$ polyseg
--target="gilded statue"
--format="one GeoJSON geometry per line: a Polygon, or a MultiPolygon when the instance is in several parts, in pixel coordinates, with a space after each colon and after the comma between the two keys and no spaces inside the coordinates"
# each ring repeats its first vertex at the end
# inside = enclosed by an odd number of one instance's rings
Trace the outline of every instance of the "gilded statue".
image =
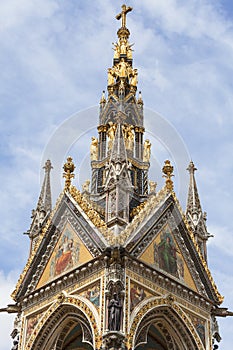
{"type": "Polygon", "coordinates": [[[113,122],[109,122],[109,128],[107,133],[108,137],[108,149],[111,149],[113,144],[113,141],[115,137],[116,128],[116,124],[113,124],[113,122]]]}
{"type": "Polygon", "coordinates": [[[92,137],[92,139],[90,149],[90,157],[93,162],[94,159],[94,161],[98,159],[98,139],[96,137],[92,137]]]}
{"type": "Polygon", "coordinates": [[[113,43],[114,47],[113,50],[114,48],[114,59],[118,59],[120,56],[120,50],[121,52],[120,47],[121,46],[117,43],[113,43]]]}
{"type": "Polygon", "coordinates": [[[131,84],[133,86],[137,86],[138,81],[137,78],[138,74],[137,69],[134,69],[132,73],[132,77],[130,85],[131,84]]]}
{"type": "Polygon", "coordinates": [[[147,138],[144,143],[143,156],[143,160],[144,162],[148,162],[150,161],[151,149],[151,144],[149,140],[147,138]]]}
{"type": "Polygon", "coordinates": [[[125,40],[121,40],[120,45],[120,54],[126,55],[127,45],[126,46],[126,41],[125,40]]]}
{"type": "Polygon", "coordinates": [[[111,85],[113,85],[115,83],[114,72],[112,68],[109,68],[108,71],[108,86],[111,85]]]}
{"type": "Polygon", "coordinates": [[[125,62],[124,58],[122,58],[118,66],[119,68],[119,75],[120,79],[122,77],[127,77],[128,75],[127,67],[127,63],[125,62]]]}
{"type": "Polygon", "coordinates": [[[125,143],[126,149],[133,151],[134,143],[134,134],[132,130],[133,130],[133,126],[131,125],[127,125],[123,128],[125,139],[125,143]]]}

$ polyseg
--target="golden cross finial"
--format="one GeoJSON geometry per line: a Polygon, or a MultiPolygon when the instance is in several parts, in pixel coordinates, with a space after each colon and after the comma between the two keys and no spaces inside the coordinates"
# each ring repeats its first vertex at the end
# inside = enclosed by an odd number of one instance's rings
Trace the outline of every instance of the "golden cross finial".
{"type": "Polygon", "coordinates": [[[74,178],[74,174],[73,174],[75,167],[75,166],[72,160],[72,157],[69,156],[67,159],[67,161],[64,165],[63,167],[64,171],[63,176],[65,179],[65,190],[69,190],[71,185],[71,179],[74,178]]]}
{"type": "Polygon", "coordinates": [[[117,15],[116,18],[118,20],[122,18],[122,27],[126,27],[126,17],[127,13],[133,10],[133,8],[132,7],[128,7],[124,4],[123,6],[122,4],[122,12],[117,15]]]}

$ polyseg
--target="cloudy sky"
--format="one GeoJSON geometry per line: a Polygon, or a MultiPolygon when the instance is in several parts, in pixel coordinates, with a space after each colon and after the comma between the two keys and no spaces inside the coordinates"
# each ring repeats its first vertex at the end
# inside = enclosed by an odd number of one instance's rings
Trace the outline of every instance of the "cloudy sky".
{"type": "MultiPolygon", "coordinates": [[[[0,308],[11,302],[9,295],[12,291],[27,259],[30,240],[23,233],[29,229],[31,211],[36,205],[42,178],[41,167],[49,156],[54,166],[52,175],[54,203],[62,187],[62,164],[66,156],[70,153],[82,175],[76,177],[76,185],[80,186],[87,176],[89,141],[98,122],[98,105],[102,90],[106,89],[107,69],[112,63],[112,42],[116,40],[116,32],[120,24],[114,17],[120,11],[121,1],[99,0],[66,0],[1,0],[0,5],[0,66],[1,70],[0,89],[0,160],[1,164],[0,181],[0,211],[1,223],[0,236],[0,308]]],[[[175,180],[176,191],[184,209],[188,177],[186,170],[188,161],[192,159],[198,169],[196,176],[203,209],[208,213],[208,231],[215,236],[209,240],[208,247],[209,266],[220,291],[225,297],[224,305],[233,311],[233,233],[233,180],[232,176],[233,130],[233,5],[231,0],[146,0],[126,2],[135,9],[128,17],[128,26],[131,32],[130,40],[134,45],[134,65],[139,71],[139,88],[142,92],[145,106],[145,125],[148,131],[148,136],[153,142],[152,155],[153,163],[150,176],[162,187],[161,168],[164,160],[169,156],[175,167],[175,180]]],[[[220,319],[220,332],[223,338],[219,349],[232,350],[233,318],[220,319]]],[[[13,326],[13,316],[1,314],[1,350],[8,350],[12,344],[9,335],[13,326]]]]}

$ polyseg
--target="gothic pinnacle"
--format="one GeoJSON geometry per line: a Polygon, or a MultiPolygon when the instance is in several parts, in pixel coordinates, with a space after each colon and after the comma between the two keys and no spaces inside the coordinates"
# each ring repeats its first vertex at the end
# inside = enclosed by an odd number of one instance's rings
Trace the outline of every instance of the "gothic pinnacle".
{"type": "Polygon", "coordinates": [[[43,183],[40,195],[40,197],[42,201],[42,203],[46,212],[50,212],[52,209],[51,189],[50,182],[50,172],[53,168],[50,160],[48,159],[45,163],[45,164],[43,168],[45,172],[45,174],[43,183]]]}
{"type": "Polygon", "coordinates": [[[187,205],[187,210],[185,211],[190,212],[195,222],[197,220],[198,216],[198,214],[202,212],[199,196],[198,192],[195,178],[194,174],[197,169],[192,161],[191,160],[187,169],[189,171],[190,177],[189,188],[188,192],[187,205]]]}

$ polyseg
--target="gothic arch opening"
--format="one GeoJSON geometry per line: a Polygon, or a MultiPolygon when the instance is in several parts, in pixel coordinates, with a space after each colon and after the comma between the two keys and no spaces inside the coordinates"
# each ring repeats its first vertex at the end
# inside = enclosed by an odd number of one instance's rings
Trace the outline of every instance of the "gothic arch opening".
{"type": "Polygon", "coordinates": [[[136,348],[138,350],[149,350],[153,349],[160,350],[168,350],[167,343],[167,342],[164,336],[155,325],[150,325],[147,332],[147,342],[143,344],[138,345],[136,348]]]}
{"type": "Polygon", "coordinates": [[[53,312],[49,318],[42,327],[37,336],[30,349],[37,350],[45,350],[49,349],[54,350],[72,350],[76,349],[83,350],[92,350],[94,346],[93,333],[89,322],[85,314],[81,310],[74,306],[70,305],[61,305],[53,312]]]}
{"type": "Polygon", "coordinates": [[[190,349],[188,350],[204,349],[201,344],[197,342],[194,336],[188,326],[182,318],[172,308],[168,306],[162,306],[160,307],[156,307],[145,314],[143,318],[137,328],[137,331],[134,338],[134,348],[138,350],[147,350],[151,349],[162,350],[181,350],[190,349]]]}
{"type": "Polygon", "coordinates": [[[80,324],[80,323],[74,322],[72,323],[74,324],[68,324],[66,325],[56,341],[55,349],[58,350],[78,350],[76,349],[83,350],[91,350],[94,348],[87,342],[83,341],[83,330],[80,324]]]}

